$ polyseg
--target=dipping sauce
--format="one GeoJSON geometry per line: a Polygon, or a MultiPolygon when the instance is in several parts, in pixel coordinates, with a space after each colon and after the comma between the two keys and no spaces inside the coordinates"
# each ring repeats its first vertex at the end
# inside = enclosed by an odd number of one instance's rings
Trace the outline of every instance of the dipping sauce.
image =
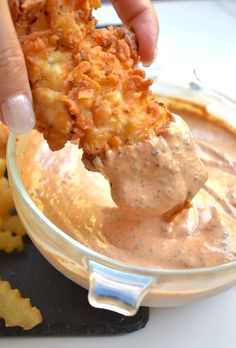
{"type": "Polygon", "coordinates": [[[133,145],[125,145],[117,150],[109,150],[106,155],[101,171],[110,182],[112,199],[118,206],[123,208],[137,211],[141,214],[146,214],[158,216],[168,212],[173,212],[179,210],[191,200],[207,180],[208,175],[206,169],[197,154],[195,145],[189,128],[182,118],[173,114],[169,124],[161,135],[152,138],[133,145]]]}
{"type": "Polygon", "coordinates": [[[52,153],[38,132],[33,132],[26,145],[22,160],[21,175],[25,186],[34,201],[47,217],[66,233],[83,244],[109,257],[139,266],[161,268],[185,268],[206,267],[220,264],[236,259],[236,134],[224,125],[210,118],[199,116],[193,112],[182,112],[176,105],[173,111],[184,117],[191,129],[197,145],[198,154],[207,168],[209,175],[208,181],[192,200],[192,204],[186,207],[171,217],[165,215],[157,216],[149,216],[136,211],[131,214],[129,210],[117,207],[111,197],[109,183],[101,174],[87,171],[81,161],[81,154],[76,146],[69,144],[61,151],[52,153]],[[23,166],[29,162],[32,166],[23,166]]]}

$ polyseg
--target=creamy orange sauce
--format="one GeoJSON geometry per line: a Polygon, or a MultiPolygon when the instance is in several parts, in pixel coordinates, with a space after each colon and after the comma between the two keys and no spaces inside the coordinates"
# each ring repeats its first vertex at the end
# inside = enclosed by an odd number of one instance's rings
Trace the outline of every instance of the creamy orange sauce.
{"type": "Polygon", "coordinates": [[[207,179],[207,171],[197,155],[195,145],[192,138],[191,133],[187,125],[181,117],[174,114],[168,127],[160,136],[147,140],[132,146],[122,146],[118,151],[110,150],[107,154],[102,171],[109,180],[111,187],[111,195],[115,203],[120,207],[134,210],[138,210],[143,214],[150,214],[158,216],[170,211],[181,209],[185,203],[191,200],[203,185],[207,179]]]}
{"type": "MultiPolygon", "coordinates": [[[[117,207],[111,197],[109,183],[101,174],[90,172],[85,169],[81,161],[81,155],[76,146],[69,144],[61,151],[52,153],[39,134],[34,132],[26,145],[21,168],[22,179],[28,191],[36,203],[46,216],[69,235],[91,248],[107,256],[133,264],[161,268],[178,268],[205,267],[220,264],[235,259],[236,255],[236,135],[221,126],[205,118],[185,113],[184,118],[190,126],[197,144],[197,151],[209,173],[209,178],[204,186],[193,199],[191,207],[187,207],[177,214],[170,220],[164,215],[150,216],[134,210],[131,215],[129,210],[117,207]],[[31,166],[25,166],[24,163],[31,163],[31,166]]],[[[180,183],[181,188],[176,196],[183,194],[182,190],[186,184],[183,179],[180,183]]],[[[183,178],[183,171],[180,167],[179,175],[183,178]]],[[[150,142],[146,147],[151,147],[150,142]]],[[[200,180],[205,180],[203,175],[200,180]]],[[[170,202],[173,206],[177,204],[170,202]]],[[[168,208],[164,207],[163,212],[168,208]]]]}

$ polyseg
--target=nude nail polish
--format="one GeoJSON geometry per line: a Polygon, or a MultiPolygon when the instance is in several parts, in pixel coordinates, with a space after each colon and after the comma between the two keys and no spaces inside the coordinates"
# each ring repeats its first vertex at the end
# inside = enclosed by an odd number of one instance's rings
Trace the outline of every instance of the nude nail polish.
{"type": "Polygon", "coordinates": [[[12,132],[16,134],[20,134],[30,130],[35,127],[35,116],[33,108],[31,103],[29,99],[26,95],[22,94],[18,94],[10,97],[1,104],[1,112],[4,120],[6,124],[12,132]]]}

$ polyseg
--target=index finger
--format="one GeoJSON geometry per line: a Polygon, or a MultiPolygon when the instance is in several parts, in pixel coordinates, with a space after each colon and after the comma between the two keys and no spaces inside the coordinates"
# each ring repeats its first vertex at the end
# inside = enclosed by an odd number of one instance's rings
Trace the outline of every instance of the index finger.
{"type": "Polygon", "coordinates": [[[144,65],[148,65],[152,62],[155,57],[155,53],[157,44],[158,32],[158,22],[156,13],[154,8],[150,0],[112,0],[113,5],[123,23],[129,25],[134,31],[136,35],[138,41],[139,47],[139,52],[142,61],[144,65]]]}

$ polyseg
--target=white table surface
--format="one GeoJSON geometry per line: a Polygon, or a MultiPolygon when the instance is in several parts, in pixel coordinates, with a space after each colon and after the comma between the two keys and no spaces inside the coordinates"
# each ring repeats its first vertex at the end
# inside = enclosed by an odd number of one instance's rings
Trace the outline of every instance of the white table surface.
{"type": "MultiPolygon", "coordinates": [[[[175,1],[155,2],[155,7],[158,13],[160,22],[159,55],[158,59],[163,60],[169,57],[176,61],[196,67],[210,84],[227,93],[236,96],[236,88],[233,84],[236,80],[236,1],[205,1],[175,1]]],[[[151,309],[149,322],[145,329],[121,337],[104,337],[88,338],[84,337],[58,338],[28,338],[0,339],[0,348],[47,348],[51,347],[64,348],[87,348],[126,347],[191,348],[236,348],[236,287],[222,294],[195,304],[184,307],[161,309],[151,309]]],[[[108,5],[97,11],[96,15],[102,23],[120,22],[112,7],[108,5]]]]}

